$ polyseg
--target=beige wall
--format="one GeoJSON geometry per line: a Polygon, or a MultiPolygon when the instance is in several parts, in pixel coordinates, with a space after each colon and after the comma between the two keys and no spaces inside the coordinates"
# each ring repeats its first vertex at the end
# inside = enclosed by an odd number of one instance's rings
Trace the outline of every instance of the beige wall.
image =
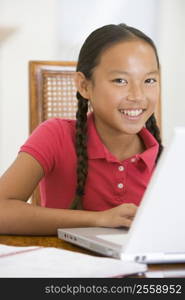
{"type": "Polygon", "coordinates": [[[54,59],[56,54],[57,39],[56,28],[57,0],[15,0],[0,0],[0,25],[7,26],[13,26],[17,30],[6,41],[0,45],[0,128],[0,172],[3,172],[16,156],[19,147],[27,137],[28,133],[28,61],[35,59],[54,59]]]}
{"type": "Polygon", "coordinates": [[[159,23],[160,27],[159,36],[159,50],[162,68],[162,98],[163,102],[162,109],[163,115],[162,113],[163,123],[162,121],[164,143],[166,144],[169,142],[172,135],[173,129],[176,126],[185,126],[185,35],[184,31],[185,25],[185,0],[164,0],[160,2],[160,10],[159,23]]]}

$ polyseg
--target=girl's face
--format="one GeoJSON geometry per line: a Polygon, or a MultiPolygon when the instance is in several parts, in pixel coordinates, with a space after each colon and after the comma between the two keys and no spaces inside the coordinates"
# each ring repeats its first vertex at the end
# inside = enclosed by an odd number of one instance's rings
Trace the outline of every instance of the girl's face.
{"type": "Polygon", "coordinates": [[[92,79],[87,81],[85,97],[89,99],[94,112],[96,126],[101,132],[105,130],[111,134],[136,134],[142,129],[148,119],[153,113],[160,94],[159,70],[157,64],[155,53],[152,47],[146,42],[139,40],[131,40],[133,41],[121,42],[109,48],[102,53],[99,64],[94,68],[92,79]]]}

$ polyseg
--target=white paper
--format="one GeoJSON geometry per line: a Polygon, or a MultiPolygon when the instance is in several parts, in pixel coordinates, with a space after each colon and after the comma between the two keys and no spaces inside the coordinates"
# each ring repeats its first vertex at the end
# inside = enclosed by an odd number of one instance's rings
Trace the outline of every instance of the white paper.
{"type": "Polygon", "coordinates": [[[14,277],[30,277],[68,278],[75,278],[116,277],[143,272],[147,270],[146,265],[132,262],[127,262],[116,259],[104,257],[98,257],[61,249],[49,247],[20,247],[0,245],[0,278],[14,277]]]}
{"type": "Polygon", "coordinates": [[[183,277],[184,279],[185,275],[185,270],[181,269],[176,269],[172,270],[160,270],[162,271],[158,270],[148,271],[145,273],[145,277],[148,278],[179,278],[183,277]]]}

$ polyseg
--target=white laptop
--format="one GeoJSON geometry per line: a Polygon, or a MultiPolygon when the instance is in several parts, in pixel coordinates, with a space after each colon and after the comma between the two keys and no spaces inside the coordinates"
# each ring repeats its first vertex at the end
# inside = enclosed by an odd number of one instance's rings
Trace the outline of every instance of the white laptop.
{"type": "Polygon", "coordinates": [[[129,230],[122,228],[103,228],[99,227],[77,228],[58,228],[58,235],[59,238],[101,254],[107,256],[118,258],[124,260],[135,261],[143,263],[166,263],[185,262],[185,127],[175,127],[173,138],[169,146],[165,148],[163,152],[138,209],[135,217],[129,230]]]}

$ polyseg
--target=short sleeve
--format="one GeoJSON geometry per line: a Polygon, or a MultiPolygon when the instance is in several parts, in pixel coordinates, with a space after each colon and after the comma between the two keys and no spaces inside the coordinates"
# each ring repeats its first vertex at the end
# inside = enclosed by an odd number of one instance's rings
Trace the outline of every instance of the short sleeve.
{"type": "Polygon", "coordinates": [[[61,150],[61,145],[63,134],[62,126],[61,125],[62,123],[57,121],[57,119],[50,119],[46,121],[45,121],[38,126],[32,133],[28,139],[26,141],[20,148],[20,152],[25,152],[31,155],[39,162],[42,167],[46,176],[55,166],[56,160],[59,145],[60,143],[60,148],[61,150]]]}

